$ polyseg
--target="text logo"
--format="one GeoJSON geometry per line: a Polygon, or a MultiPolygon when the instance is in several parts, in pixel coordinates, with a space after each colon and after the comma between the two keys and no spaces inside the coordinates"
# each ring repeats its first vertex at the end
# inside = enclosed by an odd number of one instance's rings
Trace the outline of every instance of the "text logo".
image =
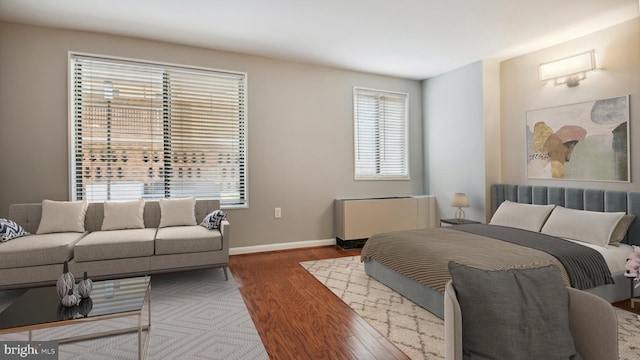
{"type": "Polygon", "coordinates": [[[19,359],[39,360],[43,359],[50,360],[58,360],[58,343],[54,341],[44,341],[40,342],[36,341],[9,341],[5,342],[0,342],[0,358],[8,360],[19,359]]]}

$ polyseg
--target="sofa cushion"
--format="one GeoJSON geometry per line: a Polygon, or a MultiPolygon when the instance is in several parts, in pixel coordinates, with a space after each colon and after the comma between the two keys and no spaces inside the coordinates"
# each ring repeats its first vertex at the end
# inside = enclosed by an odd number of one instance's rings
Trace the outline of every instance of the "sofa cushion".
{"type": "Polygon", "coordinates": [[[41,234],[61,232],[85,232],[85,217],[88,205],[88,201],[54,201],[46,199],[42,201],[42,215],[39,226],[36,233],[41,234]]]}
{"type": "Polygon", "coordinates": [[[73,249],[73,245],[83,237],[86,233],[71,232],[73,233],[56,233],[36,235],[31,235],[14,239],[0,245],[0,268],[3,269],[33,266],[56,264],[60,264],[60,271],[62,271],[62,263],[71,259],[74,253],[73,249]]]}
{"type": "Polygon", "coordinates": [[[163,198],[159,200],[160,214],[160,222],[159,227],[161,228],[171,226],[187,226],[196,225],[195,208],[196,201],[195,197],[188,197],[190,198],[168,199],[163,198]]]}
{"type": "Polygon", "coordinates": [[[105,201],[103,208],[104,214],[101,230],[105,231],[108,230],[135,229],[140,229],[145,228],[143,216],[144,212],[145,203],[144,199],[136,199],[138,200],[126,201],[105,201]]]}
{"type": "Polygon", "coordinates": [[[216,251],[222,249],[222,237],[219,230],[210,230],[198,225],[193,226],[184,226],[166,227],[158,229],[155,242],[155,254],[159,255],[197,252],[206,251],[216,251]]]}
{"type": "Polygon", "coordinates": [[[89,234],[77,243],[74,250],[74,261],[79,262],[114,259],[151,256],[154,252],[154,236],[157,229],[149,228],[143,229],[132,229],[122,230],[100,231],[93,232],[89,234]]]}

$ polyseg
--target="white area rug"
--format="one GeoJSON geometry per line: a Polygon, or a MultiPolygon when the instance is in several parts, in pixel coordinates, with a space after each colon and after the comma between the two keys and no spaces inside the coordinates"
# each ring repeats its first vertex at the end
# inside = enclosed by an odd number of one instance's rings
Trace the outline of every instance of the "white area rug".
{"type": "MultiPolygon", "coordinates": [[[[152,294],[151,298],[152,320],[151,338],[146,358],[154,360],[175,359],[244,359],[249,360],[268,359],[265,349],[232,276],[226,282],[221,268],[159,275],[152,276],[152,294]]],[[[125,359],[137,359],[137,335],[133,333],[60,345],[59,360],[74,359],[80,360],[91,359],[102,360],[125,359]]],[[[34,340],[45,340],[65,337],[82,333],[92,333],[117,328],[131,327],[137,324],[137,318],[130,318],[99,321],[38,331],[34,332],[34,340]]],[[[0,309],[4,309],[25,290],[18,291],[0,291],[0,309]]],[[[27,332],[0,335],[0,341],[27,341],[27,332]]],[[[146,325],[146,314],[142,320],[146,325]]]]}
{"type": "MultiPolygon", "coordinates": [[[[355,311],[361,317],[412,359],[444,359],[444,334],[443,321],[423,308],[410,301],[366,274],[358,256],[300,263],[301,265],[355,311]]],[[[619,325],[619,340],[620,360],[640,360],[640,320],[637,315],[616,308],[619,325]]]]}

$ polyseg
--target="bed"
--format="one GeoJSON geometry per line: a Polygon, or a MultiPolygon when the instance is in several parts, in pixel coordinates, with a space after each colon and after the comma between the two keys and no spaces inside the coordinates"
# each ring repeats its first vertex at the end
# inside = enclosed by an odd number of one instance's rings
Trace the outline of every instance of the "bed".
{"type": "Polygon", "coordinates": [[[449,278],[447,263],[451,260],[486,270],[537,267],[553,264],[560,269],[566,285],[581,289],[601,297],[610,302],[616,302],[640,295],[640,288],[634,289],[629,278],[624,276],[626,258],[632,250],[631,245],[640,245],[640,192],[503,184],[494,184],[492,188],[492,225],[458,225],[451,227],[424,229],[377,234],[369,238],[362,250],[361,256],[366,273],[438,316],[444,317],[444,287],[449,278]],[[619,245],[607,238],[608,226],[618,232],[619,245]],[[621,233],[618,225],[623,217],[627,223],[621,233]],[[592,222],[590,216],[598,216],[592,222]],[[548,244],[552,249],[543,249],[548,244]]]}

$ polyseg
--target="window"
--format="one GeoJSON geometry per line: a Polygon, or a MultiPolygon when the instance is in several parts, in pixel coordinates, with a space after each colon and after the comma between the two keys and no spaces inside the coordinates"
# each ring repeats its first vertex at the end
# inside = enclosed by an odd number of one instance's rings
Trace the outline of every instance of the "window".
{"type": "Polygon", "coordinates": [[[217,198],[224,206],[246,205],[246,75],[242,74],[72,54],[70,58],[71,88],[71,190],[73,200],[97,201],[140,198],[151,199],[195,196],[199,198],[217,198]]]}
{"type": "Polygon", "coordinates": [[[382,91],[360,88],[355,87],[354,92],[354,119],[355,153],[355,180],[409,180],[408,163],[408,122],[407,118],[408,100],[408,94],[382,91]]]}

